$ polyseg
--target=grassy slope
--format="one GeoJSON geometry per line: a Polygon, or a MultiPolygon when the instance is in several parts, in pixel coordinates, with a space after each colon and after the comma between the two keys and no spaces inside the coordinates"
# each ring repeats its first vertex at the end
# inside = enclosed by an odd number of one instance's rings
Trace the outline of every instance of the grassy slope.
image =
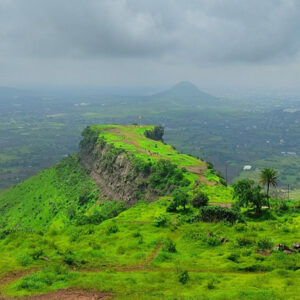
{"type": "Polygon", "coordinates": [[[209,196],[210,202],[228,203],[232,202],[232,188],[227,188],[219,184],[219,177],[206,168],[206,164],[202,161],[189,155],[178,153],[172,146],[146,138],[144,134],[145,131],[153,129],[153,126],[137,126],[131,125],[127,126],[117,125],[96,125],[91,127],[92,130],[99,132],[99,136],[105,139],[109,143],[113,143],[115,147],[123,149],[134,154],[134,156],[145,161],[157,161],[161,159],[166,159],[179,166],[187,169],[188,171],[185,175],[191,182],[191,188],[197,182],[203,183],[201,187],[209,196]]]}
{"type": "MultiPolygon", "coordinates": [[[[189,213],[167,213],[166,208],[171,198],[165,196],[153,203],[139,203],[117,216],[98,225],[88,225],[76,226],[68,217],[68,208],[77,203],[79,191],[87,187],[92,191],[95,187],[89,178],[79,166],[74,156],[65,161],[37,175],[0,195],[1,210],[5,209],[7,218],[3,222],[15,226],[22,220],[24,230],[18,230],[0,238],[0,278],[11,271],[19,271],[36,268],[41,269],[12,283],[0,284],[2,293],[17,296],[41,293],[61,288],[72,287],[112,292],[117,298],[124,299],[191,297],[198,299],[296,299],[300,292],[299,254],[288,255],[274,251],[269,257],[256,253],[261,240],[270,237],[273,244],[284,243],[289,245],[300,240],[300,220],[299,213],[291,208],[285,212],[272,211],[271,216],[265,215],[260,219],[247,219],[247,225],[221,223],[213,224],[200,222],[191,224],[186,222],[189,213]],[[177,280],[183,270],[189,270],[190,280],[184,285],[177,280]],[[155,219],[163,214],[167,219],[166,227],[155,227],[155,219]],[[176,252],[170,252],[165,245],[169,238],[176,246],[176,252]],[[226,237],[230,242],[223,244],[219,242],[219,237],[226,237]],[[31,224],[38,230],[28,230],[31,224]],[[42,201],[38,200],[41,194],[42,201]]],[[[159,142],[144,139],[143,132],[147,127],[130,127],[108,126],[112,129],[94,126],[107,141],[131,151],[143,159],[174,158],[178,165],[203,168],[206,173],[204,163],[189,156],[179,154],[170,147],[159,142]],[[150,155],[144,151],[158,152],[158,155],[150,155]]],[[[214,203],[220,200],[231,201],[231,190],[220,185],[202,185],[214,203]]],[[[93,201],[83,208],[76,206],[77,213],[86,213],[95,206],[93,201]]],[[[187,175],[195,179],[200,175],[191,173],[187,175]]],[[[203,173],[207,177],[213,174],[203,173]]]]}
{"type": "Polygon", "coordinates": [[[166,198],[150,204],[140,203],[113,219],[108,220],[99,225],[69,226],[61,228],[54,233],[48,232],[42,236],[34,233],[28,235],[26,241],[21,233],[15,233],[0,242],[1,265],[6,264],[21,270],[21,263],[27,256],[29,263],[25,268],[47,267],[40,272],[28,276],[4,288],[5,293],[13,295],[25,295],[33,293],[39,293],[66,287],[72,287],[113,292],[117,297],[130,299],[134,298],[173,296],[177,295],[199,297],[203,299],[271,299],[295,299],[299,293],[300,276],[299,271],[293,271],[300,267],[299,256],[273,252],[269,257],[257,254],[258,241],[270,235],[273,243],[285,243],[289,245],[299,239],[300,217],[291,211],[282,216],[274,214],[274,220],[249,220],[247,225],[239,225],[199,223],[185,224],[183,215],[164,213],[168,202],[166,198]],[[162,246],[159,250],[156,257],[151,255],[160,243],[164,244],[167,237],[176,244],[176,253],[170,253],[162,246]],[[154,219],[161,214],[166,214],[170,223],[164,228],[154,227],[154,219]],[[190,280],[185,286],[178,282],[178,276],[182,270],[189,270],[190,280]],[[43,255],[51,259],[48,263],[40,259],[30,259],[33,253],[43,249],[43,255]],[[76,267],[76,271],[58,268],[56,264],[62,264],[69,268],[66,258],[72,257],[72,265],[76,267]],[[225,244],[217,243],[219,236],[227,237],[230,241],[225,244]],[[240,239],[250,238],[250,244],[245,246],[241,245],[240,239]],[[111,227],[117,226],[117,232],[112,233],[111,227]]]}
{"type": "Polygon", "coordinates": [[[18,229],[18,228],[27,229],[41,229],[46,226],[50,226],[54,221],[63,222],[68,222],[68,213],[79,208],[77,203],[78,197],[82,190],[86,189],[97,192],[94,184],[84,169],[79,164],[75,155],[67,158],[58,163],[54,166],[41,172],[25,181],[1,193],[0,194],[0,224],[1,228],[18,229]]]}

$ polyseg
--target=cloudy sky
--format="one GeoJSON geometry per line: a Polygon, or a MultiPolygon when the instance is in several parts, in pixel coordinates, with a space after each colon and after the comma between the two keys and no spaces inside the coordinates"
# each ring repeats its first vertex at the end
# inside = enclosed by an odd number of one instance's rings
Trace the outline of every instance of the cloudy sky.
{"type": "Polygon", "coordinates": [[[71,85],[94,86],[158,86],[168,85],[183,80],[189,80],[202,87],[242,87],[295,88],[299,85],[300,71],[300,0],[131,0],[0,0],[0,86],[35,86],[40,85],[57,86],[71,85]]]}

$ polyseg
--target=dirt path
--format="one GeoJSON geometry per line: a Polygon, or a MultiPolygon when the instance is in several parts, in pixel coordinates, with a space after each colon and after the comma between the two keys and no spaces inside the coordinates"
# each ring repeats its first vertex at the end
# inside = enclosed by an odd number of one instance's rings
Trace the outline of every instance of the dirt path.
{"type": "MultiPolygon", "coordinates": [[[[19,299],[26,300],[90,300],[109,299],[113,299],[113,294],[109,293],[100,292],[94,291],[88,291],[69,289],[65,289],[41,295],[32,296],[21,298],[19,299]]],[[[179,271],[175,268],[159,268],[149,267],[152,261],[157,257],[162,246],[162,242],[159,242],[155,248],[146,259],[139,264],[140,265],[125,267],[119,267],[113,268],[114,271],[119,272],[175,272],[179,271]]],[[[203,273],[226,274],[236,274],[240,275],[253,274],[262,274],[266,272],[254,272],[232,271],[210,270],[205,269],[201,270],[194,270],[192,269],[187,272],[194,273],[203,273]]],[[[38,270],[34,269],[32,270],[28,270],[16,273],[16,272],[9,274],[0,280],[0,286],[7,284],[16,280],[24,276],[32,273],[38,270]]],[[[108,270],[104,267],[103,269],[83,270],[77,272],[86,273],[98,273],[108,270]]],[[[0,300],[10,300],[10,298],[4,298],[0,293],[0,300]]],[[[216,205],[222,204],[224,203],[213,203],[216,205]]]]}
{"type": "Polygon", "coordinates": [[[230,208],[232,207],[232,203],[226,203],[212,202],[213,203],[208,203],[211,205],[223,207],[230,208]]]}
{"type": "Polygon", "coordinates": [[[39,269],[37,268],[35,269],[26,270],[18,271],[14,271],[7,274],[3,277],[0,278],[0,300],[5,300],[8,299],[3,297],[1,291],[1,286],[11,283],[25,276],[38,271],[39,269]]]}
{"type": "Polygon", "coordinates": [[[157,257],[160,250],[162,246],[162,242],[159,242],[153,251],[146,259],[141,265],[145,267],[146,266],[147,266],[157,257]]]}
{"type": "Polygon", "coordinates": [[[22,298],[20,299],[33,300],[91,300],[108,299],[112,299],[112,294],[93,291],[83,291],[68,289],[66,290],[59,290],[51,293],[40,295],[33,296],[22,298]]]}

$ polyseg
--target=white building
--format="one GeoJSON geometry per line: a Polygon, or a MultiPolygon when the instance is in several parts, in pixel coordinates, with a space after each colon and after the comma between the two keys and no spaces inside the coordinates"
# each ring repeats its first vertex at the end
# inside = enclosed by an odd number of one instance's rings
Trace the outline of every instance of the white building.
{"type": "Polygon", "coordinates": [[[245,165],[243,168],[244,171],[248,171],[252,169],[252,166],[250,165],[245,165]]]}

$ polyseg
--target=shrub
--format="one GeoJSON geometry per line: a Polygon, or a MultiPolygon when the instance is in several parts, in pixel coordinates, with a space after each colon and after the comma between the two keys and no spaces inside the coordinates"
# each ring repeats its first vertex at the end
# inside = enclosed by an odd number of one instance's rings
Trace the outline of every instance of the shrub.
{"type": "Polygon", "coordinates": [[[183,284],[186,284],[190,278],[187,270],[184,271],[179,274],[178,281],[183,284]]]}
{"type": "Polygon", "coordinates": [[[191,202],[193,206],[193,207],[198,208],[202,207],[203,206],[207,206],[209,200],[208,196],[204,193],[203,192],[199,192],[192,200],[191,202]]]}
{"type": "Polygon", "coordinates": [[[157,227],[165,227],[167,225],[168,221],[168,219],[166,215],[162,214],[158,216],[154,221],[154,225],[157,227]]]}
{"type": "Polygon", "coordinates": [[[65,268],[59,265],[54,265],[56,266],[48,267],[46,268],[41,271],[23,277],[17,287],[18,290],[22,290],[35,291],[43,289],[47,289],[47,288],[55,283],[62,282],[72,279],[73,279],[77,276],[73,273],[69,273],[69,271],[65,268]]]}
{"type": "Polygon", "coordinates": [[[234,226],[235,231],[239,232],[243,232],[247,231],[247,226],[243,224],[239,224],[241,223],[237,224],[234,226]]]}
{"type": "Polygon", "coordinates": [[[174,200],[173,200],[176,205],[177,209],[180,206],[182,206],[184,210],[186,209],[186,205],[188,202],[188,197],[187,193],[184,192],[179,190],[176,190],[172,195],[174,198],[174,200]]]}
{"type": "Polygon", "coordinates": [[[241,247],[250,246],[254,244],[255,242],[254,240],[246,236],[240,236],[242,237],[239,237],[235,240],[237,241],[237,245],[241,247]]]}
{"type": "Polygon", "coordinates": [[[265,237],[263,238],[257,242],[257,248],[260,250],[268,250],[272,248],[273,247],[273,243],[271,239],[267,237],[265,237]]]}
{"type": "Polygon", "coordinates": [[[221,242],[220,238],[213,236],[208,236],[206,239],[207,244],[210,246],[217,246],[221,244],[221,242]]]}
{"type": "Polygon", "coordinates": [[[94,210],[93,214],[89,216],[83,215],[78,215],[76,220],[76,224],[78,225],[82,225],[91,224],[97,225],[108,219],[115,217],[123,211],[125,210],[125,206],[123,201],[117,203],[114,201],[107,201],[101,205],[101,210],[94,210]]]}
{"type": "Polygon", "coordinates": [[[118,226],[117,225],[114,225],[110,226],[107,230],[107,234],[113,234],[118,232],[119,230],[118,226]]]}
{"type": "Polygon", "coordinates": [[[177,206],[175,202],[173,200],[169,205],[166,210],[168,212],[176,212],[177,210],[177,206]]]}
{"type": "Polygon", "coordinates": [[[164,251],[172,253],[176,253],[177,252],[176,248],[176,244],[170,239],[169,238],[165,240],[163,244],[163,248],[162,248],[164,251]]]}
{"type": "Polygon", "coordinates": [[[210,289],[210,290],[215,288],[215,281],[213,280],[209,280],[207,284],[207,288],[210,289]]]}
{"type": "Polygon", "coordinates": [[[237,198],[237,203],[241,206],[254,208],[257,215],[260,214],[262,206],[267,203],[266,198],[266,197],[262,191],[261,187],[257,185],[254,184],[256,183],[252,180],[247,179],[243,179],[234,184],[233,183],[234,193],[234,197],[237,198]]]}
{"type": "Polygon", "coordinates": [[[287,211],[289,208],[287,204],[286,200],[279,200],[279,201],[276,206],[277,208],[278,209],[282,211],[287,211]]]}
{"type": "Polygon", "coordinates": [[[202,221],[207,222],[218,222],[223,220],[228,222],[233,223],[239,219],[240,218],[240,214],[238,211],[223,207],[215,206],[206,206],[201,208],[200,213],[200,217],[202,221]]]}
{"type": "Polygon", "coordinates": [[[31,256],[33,260],[38,260],[43,254],[44,256],[44,253],[42,249],[39,249],[35,251],[30,254],[30,256],[31,256]]]}
{"type": "Polygon", "coordinates": [[[20,265],[24,267],[29,265],[34,262],[33,261],[33,260],[31,256],[27,254],[24,254],[22,255],[18,257],[17,256],[17,261],[20,265]]]}
{"type": "Polygon", "coordinates": [[[156,126],[151,130],[146,130],[144,134],[147,138],[148,138],[159,141],[163,141],[163,138],[162,138],[164,134],[164,127],[162,126],[156,126]]]}
{"type": "Polygon", "coordinates": [[[240,256],[239,254],[235,253],[230,253],[227,257],[227,259],[237,263],[240,256]]]}
{"type": "Polygon", "coordinates": [[[76,260],[74,255],[70,252],[71,253],[66,253],[64,256],[64,260],[63,260],[67,265],[71,266],[75,266],[77,265],[76,260]]]}
{"type": "Polygon", "coordinates": [[[187,186],[190,182],[184,178],[183,174],[183,170],[178,168],[176,165],[167,160],[160,160],[152,166],[152,173],[149,180],[149,184],[151,188],[158,192],[172,192],[176,187],[181,186],[187,186]]]}

